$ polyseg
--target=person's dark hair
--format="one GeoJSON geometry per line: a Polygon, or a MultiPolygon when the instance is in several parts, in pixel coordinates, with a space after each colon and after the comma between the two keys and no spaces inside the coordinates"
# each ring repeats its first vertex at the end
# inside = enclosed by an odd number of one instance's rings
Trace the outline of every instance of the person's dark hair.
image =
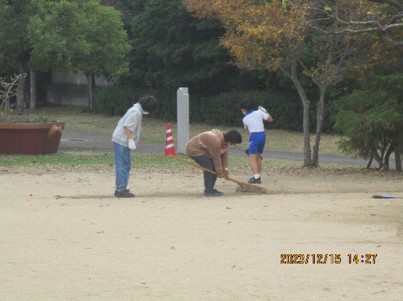
{"type": "Polygon", "coordinates": [[[155,97],[151,95],[148,95],[141,98],[140,98],[139,102],[142,108],[145,112],[154,112],[157,106],[157,101],[155,97]]]}
{"type": "Polygon", "coordinates": [[[242,142],[242,137],[240,133],[238,131],[234,130],[231,130],[224,134],[224,138],[225,142],[227,142],[233,144],[241,144],[242,142]]]}
{"type": "Polygon", "coordinates": [[[254,102],[249,99],[245,98],[240,101],[240,108],[242,109],[246,109],[244,110],[248,111],[254,108],[254,102]]]}

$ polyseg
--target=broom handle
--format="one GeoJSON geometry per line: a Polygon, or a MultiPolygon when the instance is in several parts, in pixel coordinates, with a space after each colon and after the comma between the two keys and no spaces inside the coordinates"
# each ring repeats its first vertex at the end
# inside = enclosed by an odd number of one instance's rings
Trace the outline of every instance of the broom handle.
{"type": "MultiPolygon", "coordinates": [[[[182,162],[192,166],[199,169],[209,172],[215,175],[217,175],[218,174],[214,171],[204,167],[197,164],[184,159],[180,158],[176,156],[171,156],[175,159],[182,162]]],[[[249,183],[245,183],[233,178],[229,177],[228,176],[227,180],[231,181],[237,184],[241,187],[244,188],[246,187],[253,188],[261,190],[261,187],[249,183]]]]}
{"type": "Polygon", "coordinates": [[[182,162],[192,166],[194,167],[210,173],[216,175],[218,174],[214,171],[200,165],[189,161],[178,157],[176,156],[171,156],[175,159],[182,162]]]}

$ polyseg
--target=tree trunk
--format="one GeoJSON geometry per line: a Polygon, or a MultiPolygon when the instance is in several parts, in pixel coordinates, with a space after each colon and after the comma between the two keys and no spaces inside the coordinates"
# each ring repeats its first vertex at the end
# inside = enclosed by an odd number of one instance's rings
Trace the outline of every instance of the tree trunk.
{"type": "Polygon", "coordinates": [[[393,145],[390,145],[384,157],[384,169],[387,171],[391,170],[390,169],[389,160],[390,162],[390,155],[394,152],[394,148],[393,145]]]}
{"type": "Polygon", "coordinates": [[[383,157],[380,156],[382,155],[379,155],[375,147],[371,147],[371,153],[372,155],[375,160],[379,165],[378,169],[382,169],[384,166],[383,157]]]}
{"type": "Polygon", "coordinates": [[[95,84],[95,77],[93,72],[91,72],[87,74],[88,90],[88,106],[91,111],[93,107],[93,91],[95,84]]]}
{"type": "MultiPolygon", "coordinates": [[[[17,108],[16,108],[18,113],[22,113],[24,111],[25,105],[25,96],[26,80],[26,76],[21,76],[18,81],[17,92],[17,108]]],[[[19,68],[19,72],[20,74],[24,74],[26,73],[26,69],[24,68],[22,64],[20,64],[19,68]]]]}
{"type": "Polygon", "coordinates": [[[401,157],[402,149],[403,147],[401,146],[399,147],[395,147],[395,159],[396,171],[398,172],[402,172],[402,162],[401,157]]]}
{"type": "Polygon", "coordinates": [[[7,94],[4,99],[3,100],[3,101],[0,106],[0,113],[6,112],[6,115],[9,111],[10,113],[10,98],[7,94]]]}
{"type": "Polygon", "coordinates": [[[310,125],[309,120],[310,102],[299,79],[298,74],[298,56],[294,55],[292,62],[291,69],[291,78],[294,85],[299,95],[301,101],[303,105],[303,125],[304,147],[304,167],[312,167],[311,149],[310,144],[310,133],[309,129],[310,125]]]}
{"type": "Polygon", "coordinates": [[[37,79],[36,72],[32,70],[30,72],[30,108],[32,109],[36,109],[37,107],[37,79]]]}
{"type": "Polygon", "coordinates": [[[323,126],[324,114],[324,108],[325,98],[326,88],[325,86],[321,86],[319,87],[320,91],[320,97],[318,102],[317,103],[316,133],[315,142],[313,148],[313,159],[312,166],[317,167],[318,167],[319,163],[319,149],[322,130],[323,126]]]}
{"type": "Polygon", "coordinates": [[[372,164],[373,159],[373,155],[371,154],[368,162],[366,166],[366,169],[370,169],[370,168],[372,164]]]}

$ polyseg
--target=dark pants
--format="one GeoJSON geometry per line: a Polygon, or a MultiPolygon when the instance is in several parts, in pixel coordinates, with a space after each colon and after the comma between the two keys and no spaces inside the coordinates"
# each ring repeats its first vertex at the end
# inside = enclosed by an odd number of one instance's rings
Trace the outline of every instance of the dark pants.
{"type": "MultiPolygon", "coordinates": [[[[206,156],[191,156],[191,158],[201,166],[211,170],[215,172],[213,160],[210,157],[206,156]]],[[[205,190],[209,190],[214,189],[215,184],[217,179],[216,175],[206,171],[204,171],[204,182],[205,190]]]]}

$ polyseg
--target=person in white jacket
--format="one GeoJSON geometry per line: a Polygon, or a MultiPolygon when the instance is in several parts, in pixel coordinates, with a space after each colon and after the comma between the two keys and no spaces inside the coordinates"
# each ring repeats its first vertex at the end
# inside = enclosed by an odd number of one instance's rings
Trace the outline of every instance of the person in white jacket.
{"type": "Polygon", "coordinates": [[[129,109],[119,121],[113,133],[112,138],[114,151],[115,171],[115,181],[116,189],[114,195],[118,198],[129,198],[136,196],[127,188],[131,169],[131,151],[134,151],[137,147],[140,135],[142,118],[143,114],[148,114],[156,110],[157,104],[157,99],[153,96],[149,95],[143,97],[129,109]]]}

